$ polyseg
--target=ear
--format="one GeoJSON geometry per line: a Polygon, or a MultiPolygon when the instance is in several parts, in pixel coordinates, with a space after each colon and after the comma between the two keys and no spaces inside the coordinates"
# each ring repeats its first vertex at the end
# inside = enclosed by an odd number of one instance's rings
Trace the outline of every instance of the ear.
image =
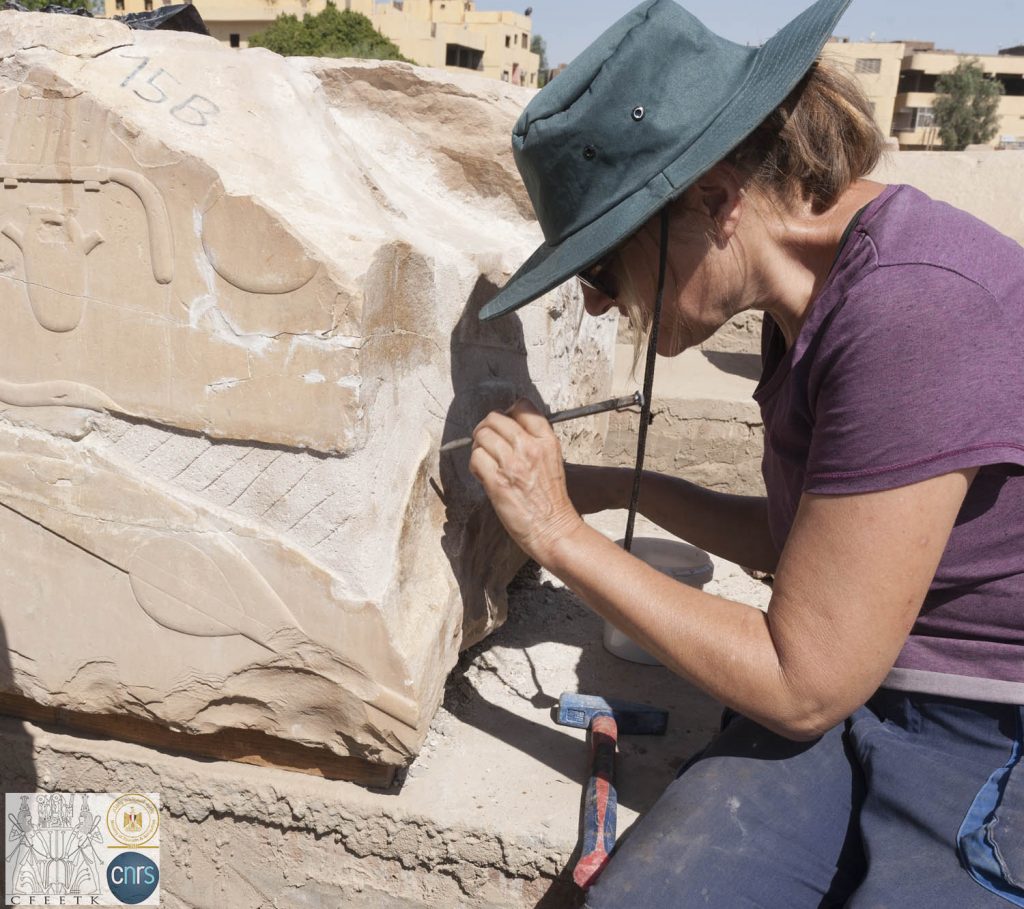
{"type": "Polygon", "coordinates": [[[726,164],[718,163],[698,179],[695,186],[698,203],[701,209],[716,225],[716,239],[723,243],[727,242],[734,235],[745,206],[745,199],[742,189],[742,184],[735,169],[726,164]]]}

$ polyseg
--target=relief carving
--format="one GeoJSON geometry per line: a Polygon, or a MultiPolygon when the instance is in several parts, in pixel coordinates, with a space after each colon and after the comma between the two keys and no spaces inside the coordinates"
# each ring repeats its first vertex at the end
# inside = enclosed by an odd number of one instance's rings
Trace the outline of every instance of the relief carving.
{"type": "MultiPolygon", "coordinates": [[[[466,435],[481,415],[523,393],[558,410],[609,397],[614,324],[582,319],[579,295],[566,290],[495,325],[477,322],[478,307],[539,241],[506,139],[523,103],[518,89],[399,64],[310,60],[233,52],[197,35],[140,31],[91,58],[67,49],[94,46],[107,22],[0,11],[0,35],[32,22],[31,37],[0,61],[0,608],[9,672],[0,673],[0,710],[14,699],[90,731],[196,754],[380,781],[417,754],[459,652],[504,621],[506,584],[522,561],[460,458],[438,459],[441,441],[466,435]],[[451,123],[474,124],[453,138],[451,123]]],[[[576,424],[564,433],[566,457],[585,461],[600,445],[599,429],[576,424]]]]}
{"type": "MultiPolygon", "coordinates": [[[[27,387],[58,379],[93,389],[115,412],[217,437],[245,439],[341,453],[358,444],[359,294],[338,284],[337,278],[274,213],[250,197],[226,194],[215,172],[199,160],[168,148],[37,66],[18,90],[0,91],[0,123],[10,123],[0,147],[0,382],[27,387]],[[26,317],[53,337],[34,338],[31,346],[15,339],[29,332],[26,317]],[[291,367],[309,359],[316,363],[297,372],[291,367]]],[[[162,86],[168,71],[156,68],[159,79],[146,81],[143,95],[162,86]]],[[[175,106],[174,120],[188,112],[175,106]]],[[[137,97],[134,81],[124,90],[137,97]]]]}
{"type": "Polygon", "coordinates": [[[221,195],[203,214],[202,239],[203,249],[218,275],[241,290],[256,294],[286,294],[304,287],[319,270],[319,263],[307,257],[301,243],[252,199],[221,195]],[[245,224],[247,242],[241,245],[234,241],[240,224],[245,224]]]}
{"type": "Polygon", "coordinates": [[[0,233],[12,240],[19,248],[23,257],[30,305],[39,324],[50,331],[65,332],[74,329],[81,320],[87,294],[88,282],[86,257],[104,240],[98,232],[85,233],[76,218],[73,210],[63,212],[43,206],[29,206],[28,224],[24,226],[9,222],[0,226],[0,233]]]}
{"type": "MultiPolygon", "coordinates": [[[[247,687],[250,699],[267,698],[261,709],[264,722],[285,729],[292,721],[289,711],[315,710],[318,744],[341,755],[363,752],[402,762],[418,735],[420,710],[404,676],[401,658],[393,650],[381,611],[369,604],[322,603],[307,614],[332,625],[330,639],[308,633],[282,597],[231,539],[244,537],[245,529],[170,496],[153,485],[118,473],[95,458],[83,459],[62,443],[45,443],[41,453],[9,452],[17,436],[0,432],[0,509],[49,532],[60,545],[68,545],[124,575],[131,600],[146,618],[141,625],[122,613],[118,625],[138,646],[155,653],[174,645],[167,632],[199,639],[242,638],[250,645],[191,644],[188,652],[203,656],[208,684],[187,696],[188,709],[171,709],[182,693],[163,704],[169,718],[206,733],[220,727],[215,713],[207,709],[229,688],[259,677],[279,680],[247,687]],[[279,686],[295,672],[310,679],[310,686],[284,698],[279,686]],[[386,732],[374,711],[389,718],[386,732]],[[354,726],[339,737],[335,730],[354,726]],[[364,719],[352,724],[360,710],[364,719]]],[[[142,698],[148,690],[188,688],[194,669],[187,663],[140,660],[132,670],[121,659],[118,684],[142,698]]],[[[262,544],[284,561],[298,591],[304,588],[300,576],[322,574],[322,570],[284,544],[269,538],[262,544]]],[[[114,666],[118,641],[93,625],[79,644],[91,663],[101,662],[104,648],[114,666]]],[[[76,693],[74,684],[96,685],[90,673],[75,673],[60,685],[65,697],[76,693]]],[[[36,628],[41,641],[49,631],[36,628]]],[[[93,608],[109,609],[109,600],[93,608]]],[[[114,603],[126,600],[112,593],[114,603]]]]}

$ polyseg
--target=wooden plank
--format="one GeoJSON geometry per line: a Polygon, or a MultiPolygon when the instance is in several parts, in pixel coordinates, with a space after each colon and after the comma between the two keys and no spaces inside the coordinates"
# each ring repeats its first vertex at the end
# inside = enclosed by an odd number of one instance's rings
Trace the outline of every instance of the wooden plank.
{"type": "Polygon", "coordinates": [[[23,696],[0,692],[0,713],[46,726],[51,726],[95,736],[134,743],[181,755],[231,761],[294,771],[333,780],[343,780],[374,788],[386,788],[391,785],[397,768],[351,756],[338,756],[324,749],[314,749],[251,730],[235,729],[206,734],[178,732],[153,722],[130,716],[87,713],[39,704],[23,696]]]}

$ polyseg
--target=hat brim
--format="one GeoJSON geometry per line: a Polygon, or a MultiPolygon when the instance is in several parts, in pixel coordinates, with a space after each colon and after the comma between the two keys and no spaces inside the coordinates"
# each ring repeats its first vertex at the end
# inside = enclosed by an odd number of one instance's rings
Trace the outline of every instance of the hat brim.
{"type": "Polygon", "coordinates": [[[700,136],[676,159],[641,188],[556,245],[542,244],[480,311],[479,318],[486,321],[515,310],[544,295],[611,251],[737,146],[789,95],[813,64],[851,0],[818,0],[770,39],[758,51],[742,85],[700,136]]]}

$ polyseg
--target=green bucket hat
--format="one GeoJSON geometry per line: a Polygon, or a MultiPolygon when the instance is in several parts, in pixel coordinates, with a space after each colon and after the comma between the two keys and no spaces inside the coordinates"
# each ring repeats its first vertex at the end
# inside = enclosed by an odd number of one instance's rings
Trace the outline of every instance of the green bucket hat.
{"type": "Polygon", "coordinates": [[[810,68],[851,0],[818,0],[758,49],[739,45],[715,35],[673,0],[645,0],[597,39],[529,103],[513,129],[513,153],[544,234],[545,241],[478,315],[488,321],[529,303],[606,255],[748,136],[790,93],[810,68]]]}

